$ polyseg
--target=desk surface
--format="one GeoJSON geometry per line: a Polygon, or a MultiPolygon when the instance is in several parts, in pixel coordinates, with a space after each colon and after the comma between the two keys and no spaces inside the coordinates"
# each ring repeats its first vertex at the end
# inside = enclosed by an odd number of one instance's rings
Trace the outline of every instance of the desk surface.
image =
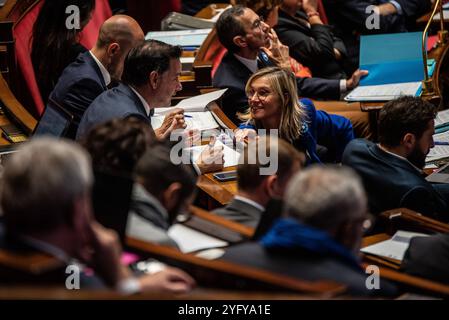
{"type": "MultiPolygon", "coordinates": [[[[197,182],[197,187],[203,191],[209,196],[215,200],[222,205],[225,205],[231,201],[233,197],[237,192],[237,181],[219,182],[213,178],[213,173],[208,173],[200,176],[197,182]]],[[[237,128],[235,124],[228,118],[226,116],[216,103],[214,103],[209,106],[209,110],[215,114],[228,128],[233,130],[237,128]]],[[[220,171],[229,171],[236,170],[235,166],[231,167],[225,168],[220,171]]]]}
{"type": "MultiPolygon", "coordinates": [[[[397,270],[399,269],[401,263],[399,260],[388,258],[382,257],[366,254],[362,254],[364,262],[373,264],[373,262],[382,266],[397,270]]],[[[387,240],[391,238],[391,236],[385,233],[381,233],[373,236],[364,237],[362,241],[362,248],[381,242],[387,240]]]]}
{"type": "MultiPolygon", "coordinates": [[[[220,182],[213,178],[213,173],[209,173],[200,176],[197,182],[197,187],[222,205],[225,205],[229,203],[237,192],[237,181],[220,182]]],[[[236,170],[236,167],[229,167],[222,170],[225,171],[229,171],[236,170]]]]}

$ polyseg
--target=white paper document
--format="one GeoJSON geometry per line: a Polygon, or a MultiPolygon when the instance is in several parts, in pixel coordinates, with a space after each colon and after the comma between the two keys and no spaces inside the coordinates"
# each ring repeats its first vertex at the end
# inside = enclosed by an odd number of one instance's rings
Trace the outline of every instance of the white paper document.
{"type": "Polygon", "coordinates": [[[204,41],[212,29],[191,29],[187,30],[163,31],[148,32],[145,38],[147,40],[158,40],[172,45],[189,46],[197,47],[201,46],[204,41]]]}
{"type": "Polygon", "coordinates": [[[228,245],[228,243],[222,240],[215,238],[192,229],[185,226],[181,224],[173,224],[168,231],[168,235],[177,243],[180,249],[184,253],[188,253],[206,249],[224,247],[228,245]]]}
{"type": "MultiPolygon", "coordinates": [[[[216,139],[215,146],[221,145],[223,146],[224,160],[224,168],[238,165],[239,160],[240,156],[240,153],[228,146],[224,144],[220,141],[216,139]]],[[[203,145],[201,146],[197,146],[184,149],[183,152],[190,152],[191,156],[192,162],[196,162],[200,155],[208,146],[209,145],[203,145]]]]}
{"type": "MultiPolygon", "coordinates": [[[[430,162],[449,157],[449,145],[436,145],[431,149],[426,158],[426,162],[430,162]]],[[[434,141],[437,142],[449,143],[449,131],[446,131],[446,132],[435,134],[433,136],[434,141]]]]}
{"type": "Polygon", "coordinates": [[[441,126],[445,124],[449,123],[449,109],[441,111],[439,111],[435,119],[435,127],[441,126]]]}
{"type": "MultiPolygon", "coordinates": [[[[194,112],[184,113],[185,117],[184,119],[187,126],[186,130],[196,129],[201,131],[214,129],[219,128],[219,124],[215,120],[210,111],[203,112],[194,112]]],[[[163,121],[165,117],[165,115],[156,114],[151,117],[151,123],[154,130],[162,126],[163,121]]]]}
{"type": "Polygon", "coordinates": [[[414,237],[420,236],[421,237],[427,237],[428,235],[420,233],[409,232],[405,231],[397,231],[394,235],[390,240],[383,241],[378,243],[361,249],[362,252],[378,256],[395,259],[396,260],[402,261],[405,253],[409,246],[410,240],[414,237]]]}
{"type": "Polygon", "coordinates": [[[415,96],[419,95],[421,88],[422,82],[410,82],[408,83],[386,84],[382,85],[366,86],[358,86],[345,97],[344,100],[349,101],[387,101],[395,99],[401,96],[415,96]]]}
{"type": "MultiPolygon", "coordinates": [[[[446,8],[444,11],[443,9],[443,19],[445,20],[449,19],[449,12],[446,8]]],[[[437,13],[436,13],[433,19],[433,20],[438,21],[442,18],[440,18],[441,16],[439,12],[437,13]]]]}
{"type": "MultiPolygon", "coordinates": [[[[225,93],[227,89],[219,90],[204,94],[185,99],[181,101],[174,107],[183,109],[187,112],[201,112],[205,110],[208,104],[218,99],[225,93]]],[[[166,114],[173,110],[173,106],[166,108],[155,108],[155,114],[166,114]]]]}

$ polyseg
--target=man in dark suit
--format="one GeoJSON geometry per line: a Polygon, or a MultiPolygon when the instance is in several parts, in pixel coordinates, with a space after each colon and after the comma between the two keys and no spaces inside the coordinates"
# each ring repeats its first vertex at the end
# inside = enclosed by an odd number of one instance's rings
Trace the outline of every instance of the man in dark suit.
{"type": "Polygon", "coordinates": [[[138,161],[134,170],[134,174],[136,182],[134,186],[127,227],[127,234],[135,238],[160,244],[177,247],[176,242],[169,236],[167,232],[169,228],[174,222],[179,213],[188,212],[190,204],[194,201],[196,177],[190,167],[184,164],[176,165],[170,160],[170,150],[167,146],[161,145],[150,148],[138,161]]]}
{"type": "Polygon", "coordinates": [[[74,116],[73,122],[66,133],[67,138],[75,139],[76,131],[80,121],[85,111],[97,96],[104,92],[113,83],[120,81],[123,70],[123,66],[124,60],[130,49],[135,46],[140,42],[144,40],[144,34],[139,25],[133,18],[123,15],[118,15],[110,18],[104,22],[100,30],[99,36],[96,44],[91,51],[80,54],[75,62],[69,65],[63,72],[50,96],[50,104],[54,101],[70,114],[74,116]]]}
{"type": "Polygon", "coordinates": [[[243,161],[239,161],[237,169],[237,179],[238,191],[234,198],[229,204],[222,208],[216,209],[214,213],[228,219],[245,225],[254,228],[257,226],[263,214],[265,213],[270,200],[281,200],[284,194],[287,184],[292,176],[297,172],[304,163],[305,159],[305,155],[297,151],[292,145],[281,139],[274,137],[266,138],[261,136],[256,143],[259,150],[270,150],[271,146],[277,147],[277,155],[275,159],[271,159],[277,161],[277,170],[265,175],[261,174],[261,168],[268,167],[275,162],[263,163],[260,155],[250,155],[251,149],[245,148],[243,156],[243,161]]]}
{"type": "Polygon", "coordinates": [[[222,258],[232,262],[283,274],[309,281],[332,281],[346,285],[350,294],[359,295],[388,294],[395,290],[387,283],[381,283],[380,290],[369,290],[366,285],[367,276],[361,267],[357,256],[362,236],[362,226],[366,216],[366,197],[360,180],[354,172],[348,168],[316,166],[298,173],[291,179],[284,197],[285,209],[283,218],[279,219],[259,242],[251,242],[230,247],[222,258]]]}
{"type": "MultiPolygon", "coordinates": [[[[289,57],[288,48],[281,43],[272,29],[265,23],[258,16],[253,10],[240,6],[236,6],[223,12],[216,24],[217,33],[221,43],[228,51],[222,60],[213,78],[213,87],[228,88],[223,98],[224,111],[229,118],[237,123],[236,113],[245,111],[248,104],[245,92],[245,85],[252,74],[262,67],[275,65],[291,69],[289,57]]],[[[339,99],[341,93],[357,86],[361,77],[366,74],[366,71],[356,71],[349,80],[329,80],[317,78],[296,78],[299,95],[305,97],[328,99],[339,99]]]]}
{"type": "Polygon", "coordinates": [[[274,28],[280,40],[289,47],[290,56],[311,70],[313,76],[328,79],[345,79],[346,75],[343,68],[346,56],[346,48],[341,39],[335,37],[330,26],[323,23],[319,14],[316,1],[298,1],[282,1],[279,11],[279,16],[278,21],[274,28]]]}
{"type": "MultiPolygon", "coordinates": [[[[1,202],[4,216],[5,228],[8,236],[6,240],[8,250],[20,254],[24,246],[28,253],[43,253],[59,262],[64,268],[56,268],[50,271],[60,270],[53,277],[41,276],[56,285],[67,285],[70,273],[75,276],[74,268],[80,272],[80,290],[89,289],[89,284],[82,282],[84,268],[81,264],[89,266],[105,287],[117,289],[123,293],[135,293],[141,291],[166,292],[186,292],[190,290],[194,280],[180,270],[169,268],[157,274],[134,277],[126,266],[121,263],[121,246],[115,231],[105,228],[96,222],[92,214],[91,195],[93,176],[90,160],[86,152],[76,143],[50,138],[37,138],[22,147],[20,151],[12,156],[9,160],[2,177],[1,202]],[[27,197],[17,201],[17,193],[26,193],[27,197]],[[73,269],[64,269],[69,265],[73,269]],[[63,271],[68,272],[64,277],[63,271]]],[[[23,282],[23,279],[9,279],[9,282],[23,282]]],[[[38,278],[30,280],[40,281],[38,278]]]]}
{"type": "Polygon", "coordinates": [[[414,97],[401,97],[386,104],[380,112],[378,126],[379,144],[360,139],[349,143],[343,155],[342,163],[355,169],[362,177],[369,199],[370,212],[376,214],[386,210],[401,207],[405,207],[435,218],[447,220],[449,210],[448,201],[449,184],[433,185],[425,180],[422,170],[425,164],[425,158],[429,151],[433,147],[434,121],[436,114],[436,107],[420,98],[414,97]]]}
{"type": "Polygon", "coordinates": [[[352,61],[353,69],[357,68],[358,64],[359,46],[359,34],[387,33],[394,33],[405,32],[414,28],[416,19],[422,15],[430,11],[431,1],[429,0],[330,0],[322,1],[330,24],[334,26],[336,35],[343,39],[348,50],[348,54],[352,61]],[[377,17],[379,24],[374,25],[377,17]],[[376,17],[373,15],[378,12],[376,17]]]}
{"type": "MultiPolygon", "coordinates": [[[[170,106],[171,99],[182,87],[179,78],[181,71],[180,57],[181,53],[181,48],[177,46],[172,46],[156,40],[151,40],[142,43],[130,51],[124,63],[123,82],[116,87],[103,93],[94,100],[82,117],[77,133],[77,139],[81,138],[94,126],[114,118],[125,118],[131,116],[135,116],[147,121],[151,126],[150,115],[153,108],[170,106]]],[[[154,131],[159,139],[165,139],[174,129],[185,127],[183,109],[176,109],[166,117],[162,126],[154,131]]]]}
{"type": "Polygon", "coordinates": [[[411,239],[409,247],[404,256],[401,267],[401,270],[409,274],[433,280],[438,282],[442,282],[449,285],[449,274],[448,270],[449,266],[449,234],[439,234],[427,237],[416,237],[411,239]]]}
{"type": "MultiPolygon", "coordinates": [[[[151,128],[151,121],[150,116],[153,108],[170,106],[171,98],[182,88],[179,78],[181,71],[181,65],[180,58],[182,49],[178,46],[174,46],[155,40],[149,40],[141,43],[130,51],[124,63],[123,82],[116,87],[103,93],[96,98],[83,115],[77,133],[77,140],[81,139],[95,126],[116,118],[126,118],[131,116],[144,120],[151,128]]],[[[220,170],[223,166],[223,161],[214,161],[223,158],[222,148],[218,146],[204,149],[194,166],[197,173],[202,173],[220,170]]],[[[161,127],[154,130],[156,137],[160,140],[166,140],[174,130],[186,128],[183,109],[175,108],[165,118],[161,127]]]]}

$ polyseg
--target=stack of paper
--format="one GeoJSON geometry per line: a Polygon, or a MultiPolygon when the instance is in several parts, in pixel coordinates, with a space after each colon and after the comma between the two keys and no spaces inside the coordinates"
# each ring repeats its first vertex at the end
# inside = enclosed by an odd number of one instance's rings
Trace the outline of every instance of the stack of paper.
{"type": "Polygon", "coordinates": [[[360,69],[369,71],[368,75],[360,80],[360,85],[344,98],[348,101],[388,101],[404,95],[410,95],[415,96],[421,94],[421,83],[424,77],[423,60],[421,50],[422,33],[417,32],[413,33],[388,34],[361,36],[360,55],[360,69]]]}
{"type": "Polygon", "coordinates": [[[433,138],[435,142],[443,143],[447,143],[448,145],[446,145],[436,144],[430,151],[426,158],[426,162],[430,162],[446,158],[449,158],[449,130],[444,132],[440,133],[434,135],[433,138]]]}
{"type": "Polygon", "coordinates": [[[175,108],[179,108],[184,109],[185,120],[187,125],[186,130],[195,129],[202,131],[217,129],[221,125],[217,122],[217,118],[209,111],[205,111],[210,103],[220,98],[227,89],[223,89],[185,99],[181,101],[174,107],[162,108],[155,108],[155,113],[151,118],[151,123],[153,128],[156,129],[161,126],[166,115],[171,112],[175,108]]]}
{"type": "Polygon", "coordinates": [[[435,133],[442,133],[449,130],[449,109],[446,110],[440,111],[439,111],[435,119],[435,133]]]}
{"type": "Polygon", "coordinates": [[[228,245],[228,243],[219,239],[215,238],[192,229],[185,226],[181,224],[173,224],[168,231],[168,235],[177,243],[180,249],[184,253],[188,253],[206,249],[224,247],[228,245]]]}
{"type": "Polygon", "coordinates": [[[170,107],[166,108],[155,108],[155,114],[166,114],[173,110],[173,107],[185,109],[185,112],[198,112],[205,111],[208,105],[212,102],[218,99],[225,93],[227,89],[219,90],[204,94],[188,98],[181,101],[175,106],[170,107]]]}
{"type": "Polygon", "coordinates": [[[429,235],[418,233],[402,231],[397,231],[393,237],[389,240],[383,241],[378,243],[361,249],[362,252],[365,253],[397,260],[402,261],[405,253],[409,246],[410,240],[414,237],[420,236],[421,237],[425,237],[429,235]]]}
{"type": "MultiPolygon", "coordinates": [[[[215,120],[210,111],[203,112],[198,112],[184,113],[185,117],[184,119],[187,125],[186,130],[196,129],[202,131],[215,129],[219,127],[219,124],[215,120]]],[[[163,121],[165,117],[165,115],[156,114],[151,117],[151,123],[154,130],[162,126],[163,121]]]]}
{"type": "MultiPolygon", "coordinates": [[[[224,144],[221,141],[217,140],[216,141],[214,146],[223,146],[224,160],[224,168],[238,165],[239,159],[241,154],[232,148],[224,144]]],[[[184,149],[183,152],[188,152],[190,153],[190,157],[195,164],[196,161],[200,155],[208,146],[209,145],[204,145],[200,146],[197,146],[184,149]]]]}
{"type": "Polygon", "coordinates": [[[212,29],[193,29],[191,30],[163,31],[159,31],[151,32],[147,33],[145,40],[157,40],[173,45],[179,45],[185,47],[200,47],[212,29]]]}

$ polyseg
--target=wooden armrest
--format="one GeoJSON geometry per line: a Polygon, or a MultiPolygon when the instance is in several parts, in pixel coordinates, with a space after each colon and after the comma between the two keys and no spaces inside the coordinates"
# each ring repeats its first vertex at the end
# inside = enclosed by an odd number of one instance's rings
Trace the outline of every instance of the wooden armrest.
{"type": "MultiPolygon", "coordinates": [[[[380,276],[385,279],[395,282],[404,286],[419,289],[431,293],[435,293],[439,295],[449,296],[449,286],[441,284],[436,282],[402,273],[397,271],[382,267],[379,267],[380,272],[380,276]]],[[[364,269],[368,267],[368,264],[363,264],[364,269]]]]}
{"type": "Polygon", "coordinates": [[[230,220],[224,218],[197,207],[191,205],[190,212],[194,215],[203,219],[224,227],[231,230],[236,232],[250,239],[254,233],[254,228],[249,227],[230,220]]]}
{"type": "Polygon", "coordinates": [[[29,135],[33,132],[34,129],[37,124],[37,120],[25,109],[15,97],[12,93],[9,87],[1,74],[0,75],[0,98],[4,105],[6,110],[5,110],[8,115],[14,118],[17,124],[29,135]]]}
{"type": "Polygon", "coordinates": [[[384,212],[380,214],[380,217],[386,220],[391,224],[391,222],[403,223],[416,228],[421,229],[425,232],[434,232],[449,233],[449,224],[441,222],[431,218],[422,215],[412,210],[405,208],[399,208],[397,209],[389,210],[384,212]]]}
{"type": "Polygon", "coordinates": [[[182,253],[178,250],[173,248],[150,243],[127,237],[127,245],[132,248],[137,250],[141,253],[144,253],[173,261],[180,263],[187,269],[192,271],[196,269],[198,275],[205,277],[215,276],[213,280],[215,285],[227,275],[232,277],[238,287],[248,280],[256,284],[262,285],[271,289],[281,289],[293,291],[330,296],[334,296],[346,292],[346,286],[328,281],[321,281],[311,282],[290,277],[255,268],[244,266],[221,260],[207,260],[191,255],[182,253]]]}
{"type": "Polygon", "coordinates": [[[39,253],[27,254],[19,254],[15,253],[2,249],[0,252],[0,265],[4,266],[8,268],[13,269],[24,271],[31,274],[40,274],[45,272],[49,270],[53,270],[63,266],[63,262],[49,255],[39,253]]]}

